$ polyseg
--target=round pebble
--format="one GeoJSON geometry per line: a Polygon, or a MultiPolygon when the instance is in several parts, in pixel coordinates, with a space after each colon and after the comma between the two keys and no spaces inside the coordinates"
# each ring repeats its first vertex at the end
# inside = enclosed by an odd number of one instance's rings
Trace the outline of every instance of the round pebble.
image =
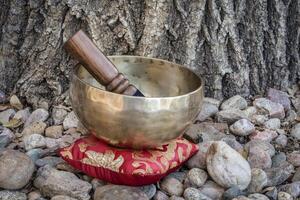
{"type": "Polygon", "coordinates": [[[230,126],[230,131],[234,134],[240,136],[246,136],[254,132],[255,131],[255,127],[249,120],[245,119],[240,119],[230,126]]]}
{"type": "Polygon", "coordinates": [[[203,170],[198,168],[194,168],[190,170],[189,171],[187,174],[187,178],[189,182],[192,185],[190,186],[198,187],[202,186],[206,181],[208,177],[207,173],[203,170]]]}
{"type": "Polygon", "coordinates": [[[183,190],[184,190],[183,185],[180,181],[175,178],[171,177],[165,177],[160,184],[161,189],[170,195],[182,196],[183,190]]]}

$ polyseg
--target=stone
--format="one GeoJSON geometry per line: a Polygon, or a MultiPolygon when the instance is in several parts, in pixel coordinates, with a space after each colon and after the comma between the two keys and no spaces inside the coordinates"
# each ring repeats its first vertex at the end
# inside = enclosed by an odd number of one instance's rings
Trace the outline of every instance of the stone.
{"type": "Polygon", "coordinates": [[[288,153],[287,156],[287,161],[293,165],[293,166],[298,167],[300,166],[300,152],[295,151],[291,153],[288,153]]]}
{"type": "Polygon", "coordinates": [[[263,170],[266,172],[268,179],[267,186],[276,186],[281,184],[289,178],[294,171],[294,169],[293,165],[289,164],[290,163],[285,163],[278,167],[275,167],[268,169],[263,170]]]}
{"type": "Polygon", "coordinates": [[[243,119],[243,118],[247,119],[247,117],[244,113],[237,109],[231,109],[227,110],[224,110],[220,111],[217,113],[216,114],[216,120],[219,122],[225,122],[231,124],[238,120],[243,119]]]}
{"type": "Polygon", "coordinates": [[[50,137],[45,137],[46,148],[51,149],[53,149],[54,150],[59,148],[59,141],[58,143],[57,139],[49,138],[50,137]]]}
{"type": "Polygon", "coordinates": [[[221,141],[225,142],[227,144],[232,148],[241,154],[243,154],[244,150],[243,146],[237,141],[235,140],[237,139],[229,138],[222,138],[221,141]]]}
{"type": "Polygon", "coordinates": [[[139,187],[139,189],[145,193],[148,197],[150,200],[156,193],[156,188],[154,184],[149,184],[151,185],[147,185],[139,187]]]}
{"type": "Polygon", "coordinates": [[[273,130],[280,129],[281,124],[280,119],[276,118],[272,118],[270,119],[264,123],[265,128],[273,130]]]}
{"type": "Polygon", "coordinates": [[[268,152],[265,151],[258,146],[252,145],[253,146],[249,147],[248,154],[248,159],[247,159],[251,167],[251,168],[255,168],[266,169],[271,167],[272,166],[272,162],[271,157],[268,152]]]}
{"type": "Polygon", "coordinates": [[[53,197],[57,195],[64,195],[80,200],[88,200],[91,198],[90,197],[89,193],[92,188],[91,184],[85,181],[83,181],[77,178],[77,176],[72,173],[69,172],[59,171],[55,169],[48,165],[46,165],[38,170],[37,174],[37,178],[34,181],[34,186],[39,189],[39,190],[43,196],[48,197],[53,197]]]}
{"type": "Polygon", "coordinates": [[[36,148],[38,149],[32,149],[26,152],[26,156],[27,154],[31,159],[33,162],[34,162],[40,158],[44,155],[45,151],[42,149],[36,148]]]}
{"type": "MultiPolygon", "coordinates": [[[[72,166],[65,162],[60,162],[62,163],[59,163],[55,165],[56,169],[69,172],[74,173],[80,173],[80,170],[78,170],[72,167],[72,166]]],[[[91,182],[91,183],[93,187],[93,189],[96,189],[97,186],[100,186],[105,185],[105,182],[100,180],[96,181],[96,178],[94,181],[94,178],[91,182]]]]}
{"type": "Polygon", "coordinates": [[[7,99],[7,98],[4,92],[0,90],[0,104],[6,103],[7,99]]]}
{"type": "Polygon", "coordinates": [[[34,171],[34,164],[32,160],[25,154],[14,150],[6,150],[0,152],[0,188],[8,189],[11,190],[20,189],[26,185],[30,180],[34,171]]]}
{"type": "Polygon", "coordinates": [[[277,132],[272,130],[267,129],[263,131],[256,131],[249,136],[250,139],[253,140],[260,140],[270,142],[278,136],[277,132]]]}
{"type": "Polygon", "coordinates": [[[255,106],[251,106],[249,107],[248,107],[244,110],[243,111],[246,116],[250,119],[253,118],[251,117],[257,113],[257,110],[255,106]]]}
{"type": "Polygon", "coordinates": [[[237,197],[231,200],[252,200],[250,198],[243,196],[239,196],[237,197]]]}
{"type": "Polygon", "coordinates": [[[210,180],[208,180],[204,185],[197,189],[201,192],[201,193],[212,199],[221,199],[222,196],[224,192],[224,188],[220,186],[214,182],[210,180]]]}
{"type": "Polygon", "coordinates": [[[288,184],[282,185],[278,187],[278,190],[281,191],[285,192],[289,194],[293,197],[296,198],[300,196],[300,181],[296,182],[295,182],[288,184]]]}
{"type": "Polygon", "coordinates": [[[68,113],[66,117],[63,122],[63,123],[64,130],[71,129],[69,128],[74,128],[75,126],[75,129],[78,125],[79,120],[78,119],[74,112],[73,111],[69,113],[68,113]]]}
{"type": "Polygon", "coordinates": [[[47,110],[40,108],[38,109],[37,109],[31,113],[31,114],[26,121],[24,125],[26,127],[34,123],[35,122],[42,122],[46,121],[49,116],[49,114],[47,110]]]}
{"type": "Polygon", "coordinates": [[[252,122],[257,125],[263,125],[268,119],[268,117],[264,115],[258,114],[256,114],[252,116],[251,119],[252,122]]]}
{"type": "Polygon", "coordinates": [[[230,126],[230,131],[234,134],[240,136],[246,136],[254,132],[255,131],[255,127],[249,120],[245,119],[240,119],[230,126]]]}
{"type": "Polygon", "coordinates": [[[294,175],[292,179],[293,182],[300,181],[300,168],[299,166],[296,170],[294,175]]]}
{"type": "Polygon", "coordinates": [[[254,200],[268,200],[270,199],[266,196],[262,194],[256,193],[252,194],[251,193],[248,197],[249,199],[254,200]]]}
{"type": "Polygon", "coordinates": [[[66,147],[70,145],[74,142],[75,142],[76,138],[72,137],[74,136],[68,135],[63,135],[61,138],[57,139],[57,143],[58,143],[60,148],[62,148],[66,147]]]}
{"type": "Polygon", "coordinates": [[[289,98],[289,95],[285,92],[271,88],[270,88],[267,93],[267,95],[268,99],[269,99],[274,102],[277,103],[281,104],[284,108],[286,110],[290,110],[291,108],[291,102],[289,98]]]}
{"type": "MultiPolygon", "coordinates": [[[[92,184],[93,190],[96,190],[97,187],[100,187],[105,185],[105,182],[99,179],[95,178],[94,177],[90,183],[92,184]]],[[[66,171],[65,169],[64,171],[66,171]]]]}
{"type": "Polygon", "coordinates": [[[287,163],[286,160],[287,159],[286,155],[282,152],[281,152],[277,154],[272,157],[272,167],[278,167],[286,163],[287,163]]]}
{"type": "Polygon", "coordinates": [[[265,172],[262,169],[254,168],[251,171],[251,181],[247,189],[248,192],[251,193],[256,193],[261,192],[263,188],[267,185],[267,176],[265,172]]]}
{"type": "Polygon", "coordinates": [[[203,126],[211,126],[219,131],[223,133],[227,133],[229,129],[228,124],[226,123],[208,122],[203,122],[200,124],[203,124],[203,126]]]}
{"type": "Polygon", "coordinates": [[[41,197],[42,199],[42,197],[39,191],[33,191],[29,193],[28,192],[27,198],[28,196],[28,200],[39,200],[41,197]]]}
{"type": "Polygon", "coordinates": [[[294,122],[297,118],[297,113],[293,110],[289,110],[288,112],[287,110],[287,115],[285,121],[285,122],[290,123],[294,122]]]}
{"type": "Polygon", "coordinates": [[[30,109],[28,108],[24,108],[26,109],[19,110],[19,111],[15,113],[14,118],[17,119],[21,120],[24,124],[29,117],[30,115],[30,109]]]}
{"type": "Polygon", "coordinates": [[[53,197],[52,196],[51,200],[78,200],[76,199],[68,196],[62,195],[58,195],[53,197]]]}
{"type": "Polygon", "coordinates": [[[197,153],[192,157],[188,160],[186,164],[189,169],[196,168],[206,169],[206,161],[207,153],[209,148],[212,143],[212,141],[208,141],[208,142],[199,143],[198,145],[199,149],[197,153]]]}
{"type": "Polygon", "coordinates": [[[257,107],[258,109],[263,110],[267,112],[271,118],[276,118],[283,119],[285,116],[284,108],[281,104],[277,103],[274,102],[268,99],[264,98],[259,98],[254,100],[253,105],[257,107]]]}
{"type": "Polygon", "coordinates": [[[46,156],[46,157],[39,159],[35,162],[35,165],[39,167],[42,167],[48,165],[52,167],[55,167],[57,164],[62,163],[65,161],[62,158],[58,157],[50,156],[46,156]]]}
{"type": "Polygon", "coordinates": [[[224,142],[218,141],[211,144],[207,154],[206,162],[207,164],[207,169],[211,177],[215,182],[224,187],[227,188],[234,186],[238,187],[242,190],[246,188],[249,184],[251,179],[251,169],[247,161],[237,152],[224,142]]]}
{"type": "Polygon", "coordinates": [[[173,195],[173,196],[170,197],[169,200],[186,200],[184,198],[173,195]]]}
{"type": "Polygon", "coordinates": [[[154,194],[153,200],[169,200],[169,198],[166,194],[161,191],[158,190],[155,195],[154,194]]]}
{"type": "Polygon", "coordinates": [[[3,200],[27,200],[26,194],[18,191],[13,191],[4,190],[0,191],[0,199],[3,200]]]}
{"type": "Polygon", "coordinates": [[[149,199],[145,193],[139,189],[135,187],[124,186],[116,185],[104,185],[106,186],[98,187],[96,190],[94,194],[94,200],[115,200],[119,199],[130,200],[149,200],[149,199]]]}
{"type": "Polygon", "coordinates": [[[285,192],[279,192],[278,195],[278,200],[293,200],[293,197],[289,194],[285,192]]]}
{"type": "Polygon", "coordinates": [[[275,149],[269,142],[260,140],[252,140],[245,144],[244,149],[247,151],[245,152],[249,152],[249,149],[253,147],[253,146],[257,146],[267,152],[268,152],[268,153],[271,157],[275,155],[275,149]]]}
{"type": "Polygon", "coordinates": [[[234,199],[234,198],[239,196],[246,195],[246,192],[245,192],[241,190],[236,186],[234,186],[226,190],[223,194],[222,199],[225,200],[230,200],[234,199]]]}
{"type": "Polygon", "coordinates": [[[68,113],[65,109],[58,106],[56,107],[54,107],[52,111],[52,115],[51,115],[53,119],[55,125],[59,125],[63,123],[64,120],[68,113]]]}
{"type": "Polygon", "coordinates": [[[247,107],[247,102],[244,98],[239,95],[236,95],[226,100],[221,104],[221,108],[222,110],[237,109],[243,110],[244,109],[247,107]]]}
{"type": "Polygon", "coordinates": [[[198,168],[192,168],[192,169],[188,171],[187,175],[187,179],[189,183],[190,183],[192,187],[197,187],[197,188],[202,186],[206,181],[208,177],[207,173],[203,170],[198,168]]]}
{"type": "Polygon", "coordinates": [[[28,136],[27,136],[23,139],[26,151],[28,151],[35,148],[42,148],[46,146],[45,138],[41,135],[37,134],[33,134],[28,136]]]}
{"type": "Polygon", "coordinates": [[[262,191],[270,200],[276,200],[277,198],[277,196],[278,192],[276,187],[269,187],[267,188],[262,191]]]}
{"type": "Polygon", "coordinates": [[[175,178],[171,177],[166,177],[161,181],[160,186],[160,188],[168,194],[171,195],[181,196],[184,190],[183,185],[180,181],[175,178]]]}
{"type": "Polygon", "coordinates": [[[294,126],[291,130],[291,136],[292,136],[297,139],[300,140],[300,123],[298,123],[295,125],[294,126]]]}
{"type": "Polygon", "coordinates": [[[16,95],[12,95],[10,99],[10,105],[15,108],[19,110],[23,109],[23,106],[20,100],[19,99],[16,95]]]}
{"type": "Polygon", "coordinates": [[[203,101],[210,104],[214,105],[219,108],[221,103],[221,101],[217,99],[206,97],[205,97],[203,101]]]}
{"type": "Polygon", "coordinates": [[[214,116],[219,110],[217,106],[216,105],[206,101],[206,98],[204,98],[203,104],[201,110],[196,119],[196,120],[200,121],[204,121],[208,118],[214,116]]]}
{"type": "Polygon", "coordinates": [[[3,127],[2,132],[1,131],[0,129],[1,134],[0,132],[0,149],[2,149],[6,147],[15,137],[15,136],[11,130],[7,128],[3,127]]]}
{"type": "Polygon", "coordinates": [[[61,137],[62,135],[63,130],[63,126],[59,125],[55,126],[51,126],[46,129],[45,134],[48,137],[57,139],[61,137]]]}
{"type": "Polygon", "coordinates": [[[35,122],[31,124],[24,128],[24,129],[21,134],[22,134],[23,138],[24,137],[34,134],[44,135],[45,128],[48,126],[43,122],[35,122]]]}
{"type": "Polygon", "coordinates": [[[186,172],[181,171],[177,171],[172,173],[171,173],[166,177],[171,177],[175,178],[181,182],[183,182],[185,179],[187,175],[186,172]]]}
{"type": "Polygon", "coordinates": [[[11,118],[15,115],[15,110],[13,109],[7,109],[7,110],[0,112],[0,123],[8,123],[11,118]]]}
{"type": "Polygon", "coordinates": [[[288,139],[286,135],[282,134],[280,134],[275,140],[276,144],[280,146],[281,147],[286,147],[287,143],[288,143],[288,139]]]}
{"type": "Polygon", "coordinates": [[[184,199],[187,200],[212,200],[212,199],[201,193],[198,189],[190,187],[186,188],[183,194],[184,199]]]}

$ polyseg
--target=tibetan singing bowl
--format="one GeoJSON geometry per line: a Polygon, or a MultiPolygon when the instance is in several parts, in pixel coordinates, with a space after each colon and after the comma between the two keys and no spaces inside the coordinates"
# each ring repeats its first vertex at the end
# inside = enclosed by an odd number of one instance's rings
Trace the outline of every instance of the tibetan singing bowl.
{"type": "Polygon", "coordinates": [[[109,57],[121,73],[123,73],[146,97],[127,96],[106,91],[81,65],[76,66],[71,83],[70,92],[70,97],[74,111],[85,128],[97,137],[115,146],[132,148],[136,149],[151,148],[174,139],[183,134],[186,128],[193,122],[200,110],[203,100],[203,91],[204,83],[200,78],[188,69],[180,65],[158,59],[134,56],[112,56],[109,57]]]}

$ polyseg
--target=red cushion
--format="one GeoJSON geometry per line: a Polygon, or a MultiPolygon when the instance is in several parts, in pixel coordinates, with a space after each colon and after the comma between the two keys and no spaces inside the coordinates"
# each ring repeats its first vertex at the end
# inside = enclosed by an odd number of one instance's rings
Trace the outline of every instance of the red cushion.
{"type": "Polygon", "coordinates": [[[78,139],[75,143],[68,147],[63,148],[59,150],[60,156],[73,167],[82,171],[91,176],[114,184],[129,185],[135,186],[151,184],[157,182],[163,177],[179,168],[183,163],[198,151],[198,146],[182,138],[180,138],[173,140],[168,143],[154,149],[148,150],[141,150],[123,149],[110,146],[102,141],[91,135],[89,137],[78,139]]]}

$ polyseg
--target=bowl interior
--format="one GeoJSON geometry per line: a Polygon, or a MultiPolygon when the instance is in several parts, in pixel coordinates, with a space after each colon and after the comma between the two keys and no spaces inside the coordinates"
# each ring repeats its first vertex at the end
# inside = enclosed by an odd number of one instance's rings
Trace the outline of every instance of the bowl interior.
{"type": "MultiPolygon", "coordinates": [[[[179,65],[170,62],[164,61],[157,59],[140,57],[122,56],[110,56],[111,61],[113,62],[120,72],[124,74],[129,80],[132,84],[136,86],[146,97],[172,97],[186,94],[194,91],[201,87],[201,79],[191,71],[179,65]]],[[[79,67],[75,73],[79,78],[88,84],[101,89],[106,89],[96,81],[83,67],[79,67]]]]}

